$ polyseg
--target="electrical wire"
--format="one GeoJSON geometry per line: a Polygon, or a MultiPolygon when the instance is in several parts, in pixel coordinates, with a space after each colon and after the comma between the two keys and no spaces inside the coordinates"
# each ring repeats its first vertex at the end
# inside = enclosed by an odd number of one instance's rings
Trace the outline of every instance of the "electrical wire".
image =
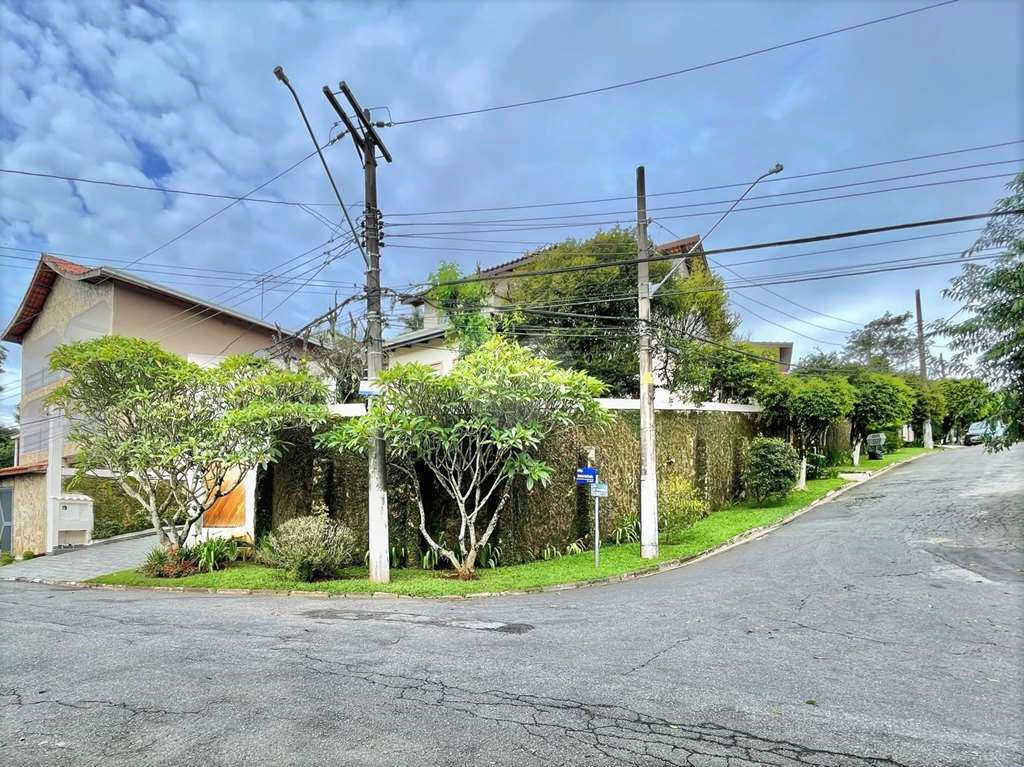
{"type": "Polygon", "coordinates": [[[560,101],[614,90],[674,77],[753,57],[856,30],[955,4],[959,0],[945,0],[941,2],[882,17],[876,18],[770,46],[668,72],[610,85],[558,95],[493,106],[426,116],[390,122],[389,126],[400,126],[511,109],[560,101]]]}
{"type": "MultiPolygon", "coordinates": [[[[434,234],[493,233],[527,231],[578,227],[583,226],[620,226],[633,223],[631,219],[609,219],[598,221],[575,221],[523,226],[516,226],[512,224],[525,223],[529,220],[504,219],[496,221],[464,221],[416,222],[392,224],[389,227],[408,226],[466,226],[499,225],[503,227],[496,229],[473,229],[450,232],[426,232],[434,234]]],[[[908,185],[799,200],[737,207],[734,213],[793,206],[903,191],[994,179],[1004,179],[1016,177],[1017,173],[1004,173],[908,185]]],[[[701,212],[658,216],[664,220],[670,220],[718,215],[728,211],[714,210],[701,212]]]]}
{"type": "MultiPolygon", "coordinates": [[[[767,194],[746,196],[745,200],[763,200],[837,190],[948,173],[1024,162],[1024,157],[1004,160],[971,164],[901,175],[767,194]]],[[[600,216],[635,215],[635,209],[625,210],[603,211],[587,213],[564,214],[553,216],[544,216],[478,220],[453,222],[449,221],[432,223],[415,221],[394,224],[390,226],[445,225],[524,223],[536,221],[555,221],[600,216]]],[[[648,214],[716,205],[736,204],[739,198],[730,198],[674,205],[651,207],[647,207],[648,214]]],[[[973,178],[943,180],[937,184],[950,184],[978,180],[973,178]]],[[[875,193],[920,188],[916,185],[872,191],[875,193]]],[[[783,180],[781,176],[770,180],[776,181],[783,180]]],[[[769,179],[765,179],[760,183],[765,183],[769,179]]],[[[979,177],[985,179],[991,176],[979,177]]]]}
{"type": "MultiPolygon", "coordinates": [[[[788,182],[798,179],[809,178],[937,158],[1024,144],[1024,139],[1007,141],[896,159],[868,163],[799,174],[788,173],[784,176],[765,179],[760,184],[788,182]]],[[[603,203],[635,199],[635,195],[618,196],[568,201],[522,204],[475,208],[467,208],[412,212],[390,212],[389,217],[398,217],[492,212],[603,203]]],[[[748,181],[737,182],[663,192],[647,192],[647,198],[681,195],[702,192],[745,187],[748,181]]]]}
{"type": "MultiPolygon", "coordinates": [[[[814,243],[931,226],[996,218],[1008,215],[1024,215],[1024,209],[1010,209],[906,222],[895,224],[840,231],[794,238],[705,250],[705,256],[814,243]]],[[[431,285],[422,282],[410,285],[408,289],[448,286],[480,281],[520,279],[620,266],[637,265],[641,260],[652,262],[677,259],[678,254],[659,254],[640,259],[634,258],[591,264],[575,265],[538,270],[515,271],[499,275],[478,274],[474,276],[444,281],[431,285]]],[[[407,291],[398,291],[407,295],[407,291]]]]}

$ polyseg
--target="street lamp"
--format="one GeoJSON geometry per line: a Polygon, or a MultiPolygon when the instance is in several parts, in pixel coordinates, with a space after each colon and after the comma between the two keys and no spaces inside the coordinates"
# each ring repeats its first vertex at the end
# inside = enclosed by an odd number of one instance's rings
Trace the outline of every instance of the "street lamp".
{"type": "Polygon", "coordinates": [[[747,188],[730,206],[707,232],[699,238],[683,256],[669,271],[661,281],[651,286],[649,295],[653,297],[658,290],[668,281],[681,264],[686,263],[686,257],[692,254],[715,230],[737,206],[753,189],[758,183],[769,176],[777,174],[783,171],[784,167],[781,163],[776,163],[767,171],[754,180],[747,188]]]}

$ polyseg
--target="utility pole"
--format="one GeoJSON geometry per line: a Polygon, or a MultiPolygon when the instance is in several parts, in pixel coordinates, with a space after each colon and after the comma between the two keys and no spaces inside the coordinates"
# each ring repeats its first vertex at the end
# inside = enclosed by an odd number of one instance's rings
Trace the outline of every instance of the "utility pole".
{"type": "MultiPolygon", "coordinates": [[[[917,340],[919,363],[919,374],[923,382],[927,380],[927,364],[923,325],[920,290],[915,288],[916,323],[917,325],[917,340]]],[[[923,446],[928,449],[932,449],[934,446],[931,419],[925,419],[923,426],[923,446]]]]}
{"type": "MultiPolygon", "coordinates": [[[[376,181],[376,151],[390,164],[392,158],[370,119],[369,111],[362,108],[344,81],[340,82],[339,89],[353,109],[358,128],[337,100],[336,95],[328,86],[323,86],[323,92],[351,138],[363,165],[365,198],[364,233],[365,247],[359,243],[359,236],[341,197],[317,139],[296,91],[291,85],[281,66],[274,69],[275,77],[289,88],[312,140],[339,204],[342,214],[363,254],[367,266],[366,281],[368,335],[367,352],[367,372],[371,383],[383,371],[383,352],[379,256],[380,238],[379,234],[380,218],[377,206],[376,181]]],[[[372,582],[385,583],[390,581],[388,515],[385,475],[385,446],[379,431],[372,435],[368,453],[368,480],[369,578],[372,582]]]]}
{"type": "MultiPolygon", "coordinates": [[[[371,384],[383,371],[383,350],[380,275],[380,215],[377,204],[377,149],[389,164],[392,158],[370,119],[369,110],[363,109],[343,80],[339,85],[339,89],[349,103],[360,125],[356,127],[329,87],[324,85],[323,92],[351,136],[362,159],[364,176],[364,231],[367,268],[366,277],[368,341],[367,350],[367,373],[371,384]]],[[[371,444],[368,451],[369,577],[372,582],[385,583],[390,580],[389,545],[389,522],[386,483],[386,460],[385,445],[381,435],[378,431],[371,436],[371,444]]]]}
{"type": "Polygon", "coordinates": [[[646,199],[645,184],[645,167],[639,166],[636,170],[638,293],[640,400],[640,432],[641,454],[640,499],[641,556],[646,559],[657,558],[659,551],[658,532],[657,482],[654,418],[654,391],[650,328],[650,285],[649,276],[646,199]]]}

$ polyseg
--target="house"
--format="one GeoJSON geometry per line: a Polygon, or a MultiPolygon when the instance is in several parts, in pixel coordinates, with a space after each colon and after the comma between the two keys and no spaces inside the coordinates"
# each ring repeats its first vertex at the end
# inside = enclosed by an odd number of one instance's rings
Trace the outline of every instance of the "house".
{"type": "MultiPolygon", "coordinates": [[[[63,478],[73,474],[74,444],[64,444],[65,422],[47,410],[46,397],[57,385],[60,375],[49,370],[49,356],[58,344],[114,334],[153,340],[164,348],[200,364],[210,364],[232,354],[262,350],[273,345],[281,333],[275,325],[155,283],[117,268],[84,266],[43,253],[23,298],[1,339],[21,346],[22,356],[19,433],[16,439],[15,466],[0,469],[0,512],[3,549],[18,554],[27,550],[40,554],[61,545],[88,543],[89,531],[60,531],[54,498],[63,494],[63,478]]],[[[252,524],[254,480],[240,487],[237,495],[224,498],[207,520],[233,532],[251,530],[252,524]]]]}
{"type": "Polygon", "coordinates": [[[749,345],[763,351],[765,356],[778,363],[780,371],[784,373],[789,373],[792,363],[794,343],[790,341],[747,341],[749,345]]]}
{"type": "MultiPolygon", "coordinates": [[[[414,307],[422,319],[422,327],[401,334],[386,340],[384,346],[389,364],[416,362],[430,366],[440,374],[448,373],[459,355],[446,340],[446,328],[444,315],[421,295],[406,299],[406,303],[414,307]]],[[[492,286],[491,305],[497,307],[507,304],[511,273],[529,266],[537,253],[531,253],[521,257],[478,272],[480,276],[489,280],[492,286]]],[[[692,236],[657,245],[658,254],[686,259],[681,266],[688,273],[696,261],[705,269],[709,267],[697,234],[692,236]]],[[[792,360],[793,342],[752,342],[750,344],[764,350],[765,355],[778,362],[783,372],[788,372],[792,360]]]]}

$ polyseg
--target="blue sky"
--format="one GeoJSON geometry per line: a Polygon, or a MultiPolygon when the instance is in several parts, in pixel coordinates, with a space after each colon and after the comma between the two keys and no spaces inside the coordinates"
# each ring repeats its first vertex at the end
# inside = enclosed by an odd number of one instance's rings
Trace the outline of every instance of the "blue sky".
{"type": "MultiPolygon", "coordinates": [[[[240,195],[306,155],[312,148],[288,92],[271,74],[280,63],[299,91],[322,142],[334,118],[319,89],[345,78],[378,118],[396,121],[570,92],[672,71],[928,4],[865,2],[331,2],[65,3],[4,1],[0,8],[0,163],[5,168],[240,195]]],[[[383,284],[399,288],[420,280],[445,256],[468,267],[502,261],[537,244],[594,231],[584,226],[473,234],[468,221],[593,213],[593,220],[629,220],[630,200],[588,205],[402,218],[402,213],[582,200],[631,195],[636,165],[646,165],[649,194],[751,180],[778,160],[786,172],[754,193],[770,195],[1023,158],[1024,144],[804,179],[789,176],[1022,139],[1022,5],[1012,0],[964,0],[953,5],[737,62],[619,90],[549,104],[387,128],[383,133],[396,162],[380,169],[380,202],[389,234],[383,256],[383,284]],[[493,240],[493,244],[391,235],[460,230],[452,237],[493,240]],[[458,222],[452,227],[396,226],[414,220],[458,222]]],[[[0,245],[70,254],[85,263],[125,264],[172,238],[226,204],[224,200],[137,191],[0,174],[0,245]]],[[[756,339],[792,339],[799,353],[837,348],[847,331],[883,312],[912,309],[914,287],[921,288],[928,320],[955,310],[940,294],[956,266],[885,274],[732,292],[744,333],[756,339]]],[[[200,268],[262,273],[329,239],[331,228],[299,207],[244,202],[132,268],[186,291],[260,312],[259,291],[196,271],[200,268]]],[[[987,179],[734,213],[706,244],[715,247],[988,210],[1007,178],[987,179]]],[[[959,251],[976,235],[965,233],[805,258],[735,266],[743,278],[959,251]]],[[[284,326],[303,324],[363,276],[357,253],[326,265],[311,288],[287,299],[295,284],[265,294],[264,307],[284,326]]],[[[259,193],[277,200],[331,203],[332,195],[321,168],[312,159],[259,193]]],[[[31,273],[31,252],[1,250],[0,312],[6,321],[18,305],[31,273]]],[[[757,201],[762,204],[929,182],[1009,174],[1020,162],[757,201]]],[[[361,173],[351,146],[339,142],[326,154],[347,203],[361,200],[361,173]]],[[[652,211],[652,217],[681,236],[706,230],[722,205],[652,211]]],[[[736,189],[652,197],[652,209],[728,200],[736,189]]],[[[10,411],[19,350],[10,347],[4,411],[10,411]]],[[[724,255],[725,265],[786,252],[724,255]]],[[[673,237],[656,224],[650,232],[656,243],[673,237]]],[[[314,209],[335,221],[337,210],[325,205],[314,209]]],[[[317,261],[292,273],[305,279],[317,261]]]]}

